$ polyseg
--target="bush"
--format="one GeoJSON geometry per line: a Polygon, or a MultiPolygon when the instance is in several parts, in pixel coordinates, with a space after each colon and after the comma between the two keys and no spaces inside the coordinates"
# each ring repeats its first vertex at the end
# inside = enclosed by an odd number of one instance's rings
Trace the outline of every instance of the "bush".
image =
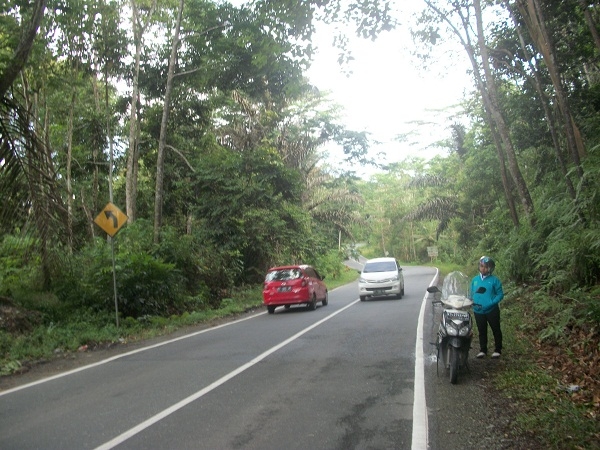
{"type": "MultiPolygon", "coordinates": [[[[183,278],[175,266],[152,256],[148,248],[151,244],[147,242],[143,244],[141,239],[125,240],[125,245],[115,245],[115,267],[118,307],[121,315],[137,317],[144,315],[168,314],[178,310],[178,304],[182,297],[183,278]]],[[[99,238],[75,256],[64,257],[55,286],[56,295],[73,308],[90,308],[94,311],[114,312],[114,286],[112,258],[110,244],[99,238]]],[[[136,228],[132,227],[135,235],[136,228]]]]}
{"type": "Polygon", "coordinates": [[[97,273],[108,270],[112,267],[111,251],[110,246],[102,239],[98,238],[82,249],[78,254],[73,255],[57,249],[57,253],[61,255],[59,264],[54,269],[54,277],[53,290],[56,296],[64,303],[72,308],[85,307],[90,307],[94,310],[101,310],[105,306],[95,297],[97,289],[112,292],[112,278],[109,285],[97,286],[97,273]]]}
{"type": "Polygon", "coordinates": [[[321,275],[326,277],[328,279],[335,279],[339,278],[344,267],[342,263],[345,256],[345,252],[340,252],[336,250],[332,250],[319,257],[317,257],[313,265],[321,275]]]}
{"type": "Polygon", "coordinates": [[[37,243],[35,239],[28,237],[6,235],[0,244],[0,295],[6,295],[11,296],[13,291],[26,289],[28,290],[40,284],[40,264],[39,251],[37,251],[37,243]]]}
{"type": "MultiPolygon", "coordinates": [[[[170,314],[178,310],[177,305],[181,298],[182,277],[173,264],[166,263],[144,253],[118,255],[116,262],[116,275],[117,295],[119,312],[124,316],[163,315],[170,314]]],[[[105,305],[105,310],[109,310],[114,304],[114,289],[110,289],[113,285],[113,276],[112,267],[107,267],[97,273],[95,285],[99,288],[95,290],[95,297],[105,305]]]]}

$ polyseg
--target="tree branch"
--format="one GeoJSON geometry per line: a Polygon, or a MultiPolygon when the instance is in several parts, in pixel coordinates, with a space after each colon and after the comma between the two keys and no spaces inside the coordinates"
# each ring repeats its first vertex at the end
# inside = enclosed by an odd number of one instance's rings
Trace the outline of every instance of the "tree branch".
{"type": "Polygon", "coordinates": [[[181,151],[170,145],[166,144],[166,147],[172,150],[181,157],[188,167],[195,173],[195,170],[186,158],[182,153],[181,151]]]}
{"type": "Polygon", "coordinates": [[[11,60],[8,64],[6,69],[0,77],[0,97],[4,97],[9,88],[11,87],[14,81],[25,65],[27,61],[30,52],[41,21],[43,17],[46,5],[46,0],[36,0],[33,4],[33,10],[30,22],[26,25],[20,41],[11,60]]]}

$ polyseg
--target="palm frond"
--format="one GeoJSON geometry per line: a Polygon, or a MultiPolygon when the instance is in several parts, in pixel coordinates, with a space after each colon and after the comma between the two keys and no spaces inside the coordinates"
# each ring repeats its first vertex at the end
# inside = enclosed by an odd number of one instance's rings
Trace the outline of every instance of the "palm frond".
{"type": "Polygon", "coordinates": [[[445,221],[458,216],[459,209],[457,199],[454,197],[436,197],[420,205],[413,211],[405,216],[404,220],[412,221],[431,220],[445,221]]]}
{"type": "Polygon", "coordinates": [[[419,175],[412,178],[408,185],[409,188],[415,188],[438,187],[442,187],[448,185],[448,180],[440,176],[431,174],[427,174],[423,175],[419,175]]]}
{"type": "Polygon", "coordinates": [[[30,225],[35,225],[35,234],[42,239],[48,239],[52,231],[57,231],[62,218],[66,217],[66,211],[56,185],[56,177],[47,148],[31,127],[31,123],[35,122],[21,104],[16,102],[13,97],[2,97],[0,101],[0,193],[3,199],[3,204],[0,213],[0,229],[4,232],[12,232],[23,229],[30,225]]]}

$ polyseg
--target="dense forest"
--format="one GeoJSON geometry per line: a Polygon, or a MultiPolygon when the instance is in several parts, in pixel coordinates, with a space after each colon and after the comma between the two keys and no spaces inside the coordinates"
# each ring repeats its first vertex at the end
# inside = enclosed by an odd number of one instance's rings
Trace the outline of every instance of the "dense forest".
{"type": "MultiPolygon", "coordinates": [[[[409,17],[398,14],[393,0],[295,2],[259,0],[239,4],[194,0],[174,2],[37,0],[30,2],[4,2],[0,19],[0,188],[3,200],[0,215],[0,295],[16,300],[43,291],[69,307],[109,311],[113,308],[113,281],[117,287],[121,316],[168,315],[199,307],[217,308],[232,288],[260,282],[269,265],[292,262],[314,263],[334,278],[348,245],[364,241],[374,254],[389,254],[407,263],[429,262],[427,247],[438,247],[438,260],[469,266],[483,254],[495,256],[501,276],[518,284],[534,283],[558,298],[583,298],[586,319],[596,324],[600,318],[597,284],[600,273],[599,186],[600,72],[599,4],[580,0],[422,1],[420,14],[409,17]],[[368,133],[349,129],[339,121],[337,108],[305,78],[313,50],[312,35],[318,22],[349,25],[361,38],[372,39],[395,27],[411,27],[414,59],[425,67],[437,64],[429,55],[441,42],[454,42],[472,63],[473,94],[463,103],[464,118],[448,125],[448,138],[439,140],[447,154],[430,160],[413,158],[383,167],[368,181],[326,163],[324,145],[341,147],[349,167],[370,164],[368,133]],[[93,221],[109,202],[119,207],[128,218],[114,238],[93,221]]],[[[351,57],[347,35],[335,37],[341,65],[351,57]]]]}

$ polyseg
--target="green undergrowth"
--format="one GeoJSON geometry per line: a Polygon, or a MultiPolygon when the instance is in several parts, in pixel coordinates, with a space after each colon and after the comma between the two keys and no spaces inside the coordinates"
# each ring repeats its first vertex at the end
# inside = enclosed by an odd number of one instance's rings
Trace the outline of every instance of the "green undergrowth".
{"type": "MultiPolygon", "coordinates": [[[[262,285],[232,289],[230,297],[223,299],[218,309],[209,308],[189,311],[168,317],[146,315],[137,318],[129,317],[120,318],[118,328],[115,313],[99,312],[88,308],[68,309],[53,297],[43,296],[30,296],[20,301],[21,310],[28,311],[30,327],[16,334],[0,330],[0,377],[20,372],[28,366],[79,351],[91,351],[125,343],[139,341],[169,334],[188,327],[221,319],[230,318],[253,310],[262,311],[262,285]]],[[[325,280],[329,290],[348,283],[357,278],[358,274],[355,270],[343,269],[334,278],[325,280]]],[[[23,320],[22,311],[14,321],[23,320]]],[[[191,301],[190,304],[203,304],[191,301]]]]}
{"type": "MultiPolygon", "coordinates": [[[[586,392],[591,401],[582,401],[579,384],[565,385],[564,377],[575,373],[575,365],[583,357],[574,353],[573,348],[581,347],[569,327],[578,322],[578,316],[574,314],[568,322],[564,319],[566,305],[560,310],[551,310],[555,300],[548,297],[545,301],[540,299],[539,291],[517,289],[505,285],[506,296],[502,304],[502,323],[504,346],[502,369],[494,374],[492,382],[498,394],[508,401],[514,414],[514,433],[532,436],[544,449],[600,449],[600,429],[598,416],[597,392],[586,392]],[[560,322],[563,335],[557,335],[557,326],[560,322]]],[[[596,389],[589,382],[583,389],[596,389]]],[[[597,340],[593,345],[598,353],[597,340]]],[[[595,369],[589,369],[578,367],[582,371],[595,369]]],[[[587,377],[594,376],[592,372],[587,377]]]]}

